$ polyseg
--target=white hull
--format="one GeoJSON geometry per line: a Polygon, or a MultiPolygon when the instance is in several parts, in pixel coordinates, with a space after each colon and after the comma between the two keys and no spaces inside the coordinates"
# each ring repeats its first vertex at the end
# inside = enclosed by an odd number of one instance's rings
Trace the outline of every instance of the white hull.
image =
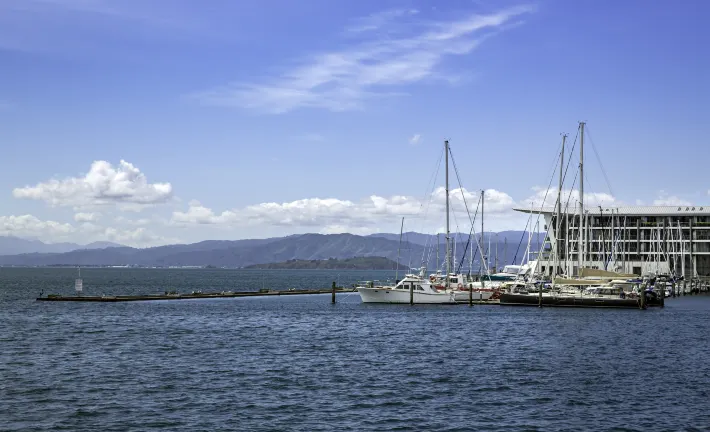
{"type": "MultiPolygon", "coordinates": [[[[410,292],[407,290],[403,290],[388,288],[383,288],[357,287],[358,291],[361,297],[363,303],[379,303],[406,304],[410,304],[410,292]]],[[[453,293],[437,293],[419,292],[415,291],[413,300],[415,304],[452,304],[456,302],[453,293]]]]}

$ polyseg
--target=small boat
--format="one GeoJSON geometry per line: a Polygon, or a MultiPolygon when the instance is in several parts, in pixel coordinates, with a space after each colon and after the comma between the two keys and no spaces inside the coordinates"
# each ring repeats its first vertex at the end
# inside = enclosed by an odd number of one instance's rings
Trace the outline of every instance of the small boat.
{"type": "MultiPolygon", "coordinates": [[[[583,292],[575,294],[569,293],[542,293],[542,297],[538,294],[504,293],[500,294],[500,305],[538,306],[542,301],[542,306],[551,307],[594,307],[617,308],[640,308],[640,299],[636,296],[626,294],[621,287],[615,286],[591,286],[585,288],[583,292]]],[[[653,290],[645,290],[646,306],[656,306],[660,305],[659,297],[653,290]]]]}
{"type": "Polygon", "coordinates": [[[430,275],[430,281],[437,291],[450,291],[454,293],[456,302],[469,302],[469,292],[473,289],[472,299],[478,301],[484,300],[489,300],[498,289],[492,285],[483,286],[480,281],[474,282],[462,274],[450,274],[448,280],[448,289],[445,278],[438,273],[434,275],[430,275]]]}
{"type": "Polygon", "coordinates": [[[454,292],[450,290],[446,291],[440,291],[436,290],[429,280],[420,276],[412,274],[407,274],[404,279],[398,282],[393,286],[376,286],[373,284],[355,287],[361,296],[362,303],[410,304],[410,301],[416,304],[456,304],[454,292]]]}

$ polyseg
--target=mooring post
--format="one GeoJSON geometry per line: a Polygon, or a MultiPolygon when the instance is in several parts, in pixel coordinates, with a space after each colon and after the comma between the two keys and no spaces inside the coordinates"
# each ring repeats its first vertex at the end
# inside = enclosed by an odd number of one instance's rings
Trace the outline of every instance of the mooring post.
{"type": "Polygon", "coordinates": [[[471,282],[469,285],[469,306],[473,306],[473,294],[472,296],[473,290],[473,285],[471,282]]]}
{"type": "Polygon", "coordinates": [[[334,280],[332,283],[332,297],[331,301],[333,305],[334,304],[336,303],[336,283],[334,280]]]}
{"type": "Polygon", "coordinates": [[[541,308],[542,306],[542,286],[541,284],[539,288],[538,303],[538,307],[541,308]]]}
{"type": "Polygon", "coordinates": [[[411,281],[409,286],[410,288],[410,305],[413,305],[414,303],[414,283],[412,282],[411,281]]]}
{"type": "Polygon", "coordinates": [[[640,309],[646,309],[646,285],[645,283],[641,285],[640,293],[639,302],[640,309]]]}
{"type": "Polygon", "coordinates": [[[660,301],[660,307],[663,308],[664,308],[665,292],[665,283],[661,288],[660,296],[661,300],[660,301]]]}

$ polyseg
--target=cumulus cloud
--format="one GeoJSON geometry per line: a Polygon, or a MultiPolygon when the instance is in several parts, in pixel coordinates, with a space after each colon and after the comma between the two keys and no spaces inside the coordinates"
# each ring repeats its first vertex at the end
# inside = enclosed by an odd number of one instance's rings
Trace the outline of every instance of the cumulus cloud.
{"type": "MultiPolygon", "coordinates": [[[[548,192],[545,188],[533,187],[534,194],[527,198],[518,202],[517,206],[521,208],[527,209],[532,207],[537,210],[544,204],[544,208],[556,206],[557,196],[557,188],[551,188],[548,192]]],[[[625,204],[612,195],[607,193],[599,192],[585,192],[584,197],[585,208],[596,206],[618,206],[625,204]]],[[[571,191],[563,188],[561,198],[563,211],[566,207],[570,212],[577,209],[580,194],[577,189],[571,191]]]]}
{"type": "Polygon", "coordinates": [[[170,183],[149,183],[146,176],[136,167],[131,163],[121,160],[118,166],[114,167],[108,161],[97,161],[93,162],[88,173],[81,177],[73,177],[60,180],[54,179],[32,186],[13,189],[13,195],[17,198],[31,199],[44,201],[53,206],[72,206],[79,208],[116,204],[135,210],[148,205],[163,203],[169,200],[172,196],[172,187],[170,183]]]}
{"type": "Polygon", "coordinates": [[[77,222],[92,222],[97,220],[100,214],[99,213],[95,213],[79,212],[74,215],[74,220],[77,222]]]}
{"type": "Polygon", "coordinates": [[[653,205],[660,206],[674,206],[678,205],[683,206],[689,206],[693,204],[686,200],[674,195],[669,195],[666,191],[662,190],[659,193],[659,197],[653,201],[653,205]]]}
{"type": "MultiPolygon", "coordinates": [[[[357,202],[333,198],[311,198],[282,203],[269,202],[246,206],[242,208],[226,210],[218,213],[196,201],[191,201],[187,210],[173,212],[172,223],[180,226],[199,225],[213,225],[239,227],[260,225],[269,226],[280,226],[312,229],[324,233],[344,232],[359,233],[373,233],[403,216],[426,222],[435,220],[437,224],[442,220],[445,206],[445,188],[438,188],[425,201],[411,196],[398,195],[387,197],[372,195],[357,202]]],[[[509,213],[515,202],[508,194],[492,189],[487,191],[486,202],[487,214],[501,215],[509,213]]],[[[450,196],[451,211],[462,215],[465,211],[464,196],[470,213],[474,213],[480,194],[470,192],[465,189],[452,189],[450,196]]],[[[459,216],[459,221],[468,223],[468,218],[459,216]]]]}
{"type": "Polygon", "coordinates": [[[43,239],[62,238],[74,232],[76,229],[69,224],[52,221],[44,221],[32,215],[27,214],[18,216],[0,216],[0,235],[4,235],[22,237],[34,237],[43,239]]]}
{"type": "Polygon", "coordinates": [[[118,243],[132,246],[143,247],[173,243],[177,243],[177,239],[166,238],[153,233],[145,227],[141,227],[131,230],[122,230],[111,227],[105,229],[102,236],[107,240],[118,243]]]}

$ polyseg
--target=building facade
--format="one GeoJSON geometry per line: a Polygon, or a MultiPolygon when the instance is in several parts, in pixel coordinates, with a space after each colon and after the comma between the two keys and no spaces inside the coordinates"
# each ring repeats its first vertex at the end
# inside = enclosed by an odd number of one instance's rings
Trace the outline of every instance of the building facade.
{"type": "Polygon", "coordinates": [[[710,276],[710,206],[637,206],[621,207],[587,206],[584,212],[584,219],[580,218],[579,209],[561,209],[559,220],[557,208],[531,209],[514,209],[521,212],[530,213],[531,217],[544,219],[544,224],[547,235],[543,250],[539,255],[538,270],[547,275],[562,274],[577,276],[580,266],[640,275],[651,273],[661,274],[674,273],[678,276],[695,277],[710,276]]]}

